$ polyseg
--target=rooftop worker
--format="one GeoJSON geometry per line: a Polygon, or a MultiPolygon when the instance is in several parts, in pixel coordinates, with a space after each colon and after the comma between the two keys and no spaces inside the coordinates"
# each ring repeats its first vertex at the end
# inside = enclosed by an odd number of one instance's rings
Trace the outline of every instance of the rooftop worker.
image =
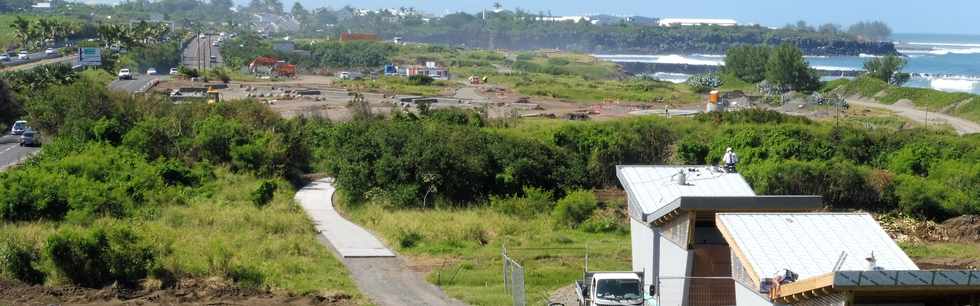
{"type": "Polygon", "coordinates": [[[733,151],[731,147],[728,147],[724,155],[722,160],[724,164],[725,171],[732,173],[736,172],[736,165],[739,161],[737,154],[733,151]]]}

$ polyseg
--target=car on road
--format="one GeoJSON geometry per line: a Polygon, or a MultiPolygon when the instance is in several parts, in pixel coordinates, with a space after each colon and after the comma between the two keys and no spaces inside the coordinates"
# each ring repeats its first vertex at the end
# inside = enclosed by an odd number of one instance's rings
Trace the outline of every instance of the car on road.
{"type": "Polygon", "coordinates": [[[210,63],[217,63],[217,57],[215,56],[210,56],[210,63]]]}
{"type": "Polygon", "coordinates": [[[201,39],[205,38],[205,34],[204,33],[200,33],[202,34],[199,34],[199,38],[201,38],[201,39]]]}
{"type": "Polygon", "coordinates": [[[133,79],[133,76],[130,70],[128,69],[121,69],[118,73],[117,75],[118,79],[123,80],[129,80],[133,79]]]}
{"type": "Polygon", "coordinates": [[[0,53],[0,61],[10,61],[11,58],[10,57],[6,52],[2,52],[4,53],[0,53]]]}
{"type": "Polygon", "coordinates": [[[216,47],[218,46],[218,42],[212,42],[211,45],[212,47],[216,47]]]}
{"type": "Polygon", "coordinates": [[[158,73],[156,69],[154,68],[149,68],[146,72],[147,75],[157,75],[158,73]]]}
{"type": "Polygon", "coordinates": [[[20,146],[27,146],[31,147],[36,146],[40,146],[41,144],[40,133],[32,129],[25,130],[20,136],[19,143],[20,146]]]}
{"type": "Polygon", "coordinates": [[[20,135],[25,132],[24,131],[28,129],[27,122],[28,121],[18,120],[20,121],[15,121],[15,122],[11,128],[11,135],[20,135]]]}
{"type": "Polygon", "coordinates": [[[21,60],[29,60],[30,58],[30,56],[28,52],[26,51],[20,51],[18,54],[18,59],[21,60]]]}
{"type": "Polygon", "coordinates": [[[45,55],[48,56],[54,56],[58,54],[58,52],[56,49],[52,48],[47,48],[45,51],[45,55]]]}
{"type": "Polygon", "coordinates": [[[172,68],[169,70],[169,74],[172,75],[177,75],[179,73],[178,68],[172,68]]]}

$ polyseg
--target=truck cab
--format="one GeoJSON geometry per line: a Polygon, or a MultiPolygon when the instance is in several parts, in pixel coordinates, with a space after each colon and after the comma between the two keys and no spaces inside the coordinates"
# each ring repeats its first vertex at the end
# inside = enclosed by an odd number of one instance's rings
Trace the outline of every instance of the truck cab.
{"type": "MultiPolygon", "coordinates": [[[[644,305],[643,272],[586,272],[582,280],[576,282],[576,292],[580,306],[637,306],[644,305]]],[[[651,287],[651,296],[653,290],[651,287]]]]}

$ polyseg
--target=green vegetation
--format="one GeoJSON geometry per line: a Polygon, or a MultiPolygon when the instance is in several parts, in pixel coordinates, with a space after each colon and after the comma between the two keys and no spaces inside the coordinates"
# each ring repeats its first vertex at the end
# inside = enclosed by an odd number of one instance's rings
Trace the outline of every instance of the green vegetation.
{"type": "Polygon", "coordinates": [[[745,82],[756,83],[760,82],[766,78],[766,66],[770,57],[771,48],[767,46],[758,46],[747,45],[730,48],[726,53],[724,68],[724,72],[731,74],[745,82]]]}
{"type": "Polygon", "coordinates": [[[388,12],[376,12],[340,19],[340,12],[349,17],[350,9],[345,12],[324,11],[316,12],[317,17],[309,19],[307,35],[338,34],[343,31],[375,33],[387,38],[398,37],[411,41],[490,49],[502,48],[516,50],[556,49],[590,53],[669,54],[694,53],[719,54],[732,47],[745,45],[792,43],[812,55],[896,54],[892,43],[865,42],[840,31],[816,31],[808,27],[801,28],[771,29],[760,26],[723,27],[719,26],[663,27],[649,24],[651,20],[638,17],[635,22],[626,20],[596,25],[586,22],[557,22],[536,20],[543,15],[521,10],[502,10],[498,12],[456,13],[425,21],[420,13],[398,16],[388,12]],[[329,28],[326,24],[336,25],[329,28]]]}
{"type": "MultiPolygon", "coordinates": [[[[501,248],[505,246],[509,255],[520,262],[525,269],[528,305],[540,305],[556,289],[569,285],[574,280],[581,277],[587,247],[590,251],[589,266],[593,270],[620,271],[630,269],[629,235],[625,232],[597,232],[555,227],[548,213],[540,213],[530,216],[511,216],[488,208],[419,210],[413,209],[386,209],[375,203],[360,205],[347,205],[344,209],[347,216],[377,233],[400,253],[435,266],[428,276],[428,281],[440,287],[448,294],[472,305],[506,305],[512,301],[501,282],[501,248]]],[[[603,202],[612,211],[625,211],[625,207],[603,202]]],[[[618,215],[617,223],[625,222],[625,216],[618,215]]],[[[554,202],[548,201],[548,207],[554,206],[554,202]]]]}
{"type": "Polygon", "coordinates": [[[685,83],[691,88],[691,90],[697,93],[706,93],[712,90],[720,87],[724,84],[722,79],[718,75],[714,74],[698,74],[690,77],[685,83]]]}
{"type": "Polygon", "coordinates": [[[886,82],[890,84],[899,86],[905,83],[910,79],[910,74],[901,72],[907,62],[905,59],[894,55],[889,55],[881,58],[874,58],[865,62],[864,67],[867,76],[886,82]]]}
{"type": "Polygon", "coordinates": [[[855,94],[863,97],[875,99],[881,103],[892,104],[903,100],[907,100],[917,107],[922,107],[934,112],[944,112],[980,123],[980,97],[975,94],[946,92],[925,88],[913,88],[893,86],[876,78],[865,76],[852,80],[835,80],[824,85],[822,91],[827,92],[838,90],[847,95],[855,94]]]}
{"type": "Polygon", "coordinates": [[[378,92],[378,93],[415,95],[430,96],[450,94],[446,91],[452,88],[450,82],[446,81],[431,81],[427,84],[417,81],[413,81],[404,77],[393,77],[386,76],[375,79],[343,80],[334,81],[334,85],[357,91],[378,92]]]}
{"type": "MultiPolygon", "coordinates": [[[[0,34],[0,50],[6,50],[14,47],[18,47],[26,49],[35,49],[46,45],[45,39],[56,40],[71,37],[75,37],[75,33],[82,31],[83,24],[77,19],[59,16],[48,16],[44,17],[23,15],[0,15],[0,34]]],[[[4,6],[0,3],[0,7],[4,6]]]]}
{"type": "Polygon", "coordinates": [[[848,33],[853,36],[863,40],[878,41],[882,41],[886,40],[891,36],[892,32],[891,28],[883,22],[879,21],[862,21],[853,25],[848,28],[848,33]]]}
{"type": "Polygon", "coordinates": [[[290,200],[310,165],[309,132],[326,123],[301,120],[283,120],[255,101],[236,101],[216,105],[172,103],[152,97],[132,97],[113,94],[104,89],[112,76],[98,70],[87,70],[70,81],[59,78],[26,86],[24,78],[34,78],[33,74],[17,74],[11,82],[31,124],[51,137],[44,150],[25,164],[0,173],[0,243],[0,275],[30,283],[52,285],[70,284],[98,288],[114,283],[124,287],[144,285],[144,279],[153,279],[167,289],[181,278],[223,278],[243,287],[265,288],[292,293],[353,294],[357,303],[367,302],[357,291],[342,265],[316,239],[316,233],[301,209],[290,200]]]}
{"type": "Polygon", "coordinates": [[[804,55],[800,49],[790,44],[783,44],[773,49],[766,65],[766,80],[777,86],[790,90],[815,90],[819,85],[819,79],[816,74],[806,61],[803,56],[804,55]]]}

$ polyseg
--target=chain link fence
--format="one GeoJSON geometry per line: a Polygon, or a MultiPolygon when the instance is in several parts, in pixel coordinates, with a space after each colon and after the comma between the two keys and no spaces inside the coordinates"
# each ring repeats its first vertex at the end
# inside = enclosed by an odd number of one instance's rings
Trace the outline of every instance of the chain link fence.
{"type": "Polygon", "coordinates": [[[514,260],[508,256],[506,249],[503,249],[502,253],[503,269],[503,275],[505,287],[508,293],[512,297],[514,306],[526,306],[526,294],[524,278],[525,274],[522,266],[514,260]]]}

